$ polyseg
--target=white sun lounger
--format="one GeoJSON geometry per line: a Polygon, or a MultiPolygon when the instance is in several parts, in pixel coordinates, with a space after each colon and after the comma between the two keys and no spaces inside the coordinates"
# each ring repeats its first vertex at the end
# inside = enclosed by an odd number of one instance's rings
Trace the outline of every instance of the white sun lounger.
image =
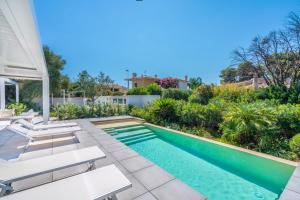
{"type": "Polygon", "coordinates": [[[71,133],[78,131],[79,131],[82,129],[78,126],[69,127],[59,128],[55,128],[44,130],[40,130],[34,131],[36,130],[30,130],[22,127],[21,125],[17,124],[13,124],[9,126],[8,125],[7,129],[24,136],[30,139],[30,141],[33,141],[39,138],[47,136],[53,136],[66,134],[71,133]]]}
{"type": "MultiPolygon", "coordinates": [[[[94,169],[94,162],[97,160],[105,157],[105,154],[96,146],[91,147],[70,151],[32,159],[22,161],[12,162],[1,160],[0,165],[0,188],[4,188],[3,189],[0,196],[12,190],[11,184],[16,181],[17,181],[43,174],[62,169],[86,163],[89,163],[89,169],[94,169]]],[[[64,190],[63,188],[60,189],[64,190]]]]}
{"type": "Polygon", "coordinates": [[[32,130],[38,130],[49,129],[56,128],[69,127],[76,126],[79,125],[75,122],[65,123],[59,123],[43,124],[38,124],[40,125],[33,124],[23,119],[20,119],[15,122],[16,123],[22,124],[25,127],[32,130]]]}
{"type": "Polygon", "coordinates": [[[2,197],[2,200],[68,200],[102,200],[108,197],[112,197],[113,200],[116,200],[116,194],[129,188],[132,186],[131,182],[127,179],[115,165],[110,165],[100,168],[81,174],[50,183],[40,186],[6,196],[2,197]]]}

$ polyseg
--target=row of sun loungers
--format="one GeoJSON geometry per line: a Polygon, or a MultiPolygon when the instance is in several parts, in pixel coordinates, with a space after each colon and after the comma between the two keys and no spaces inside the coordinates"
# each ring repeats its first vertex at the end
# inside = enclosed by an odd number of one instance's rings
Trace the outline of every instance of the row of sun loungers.
{"type": "MultiPolygon", "coordinates": [[[[85,148],[41,157],[22,161],[13,162],[0,159],[0,199],[7,200],[33,200],[37,199],[52,200],[60,200],[64,199],[81,200],[105,199],[107,198],[116,199],[116,194],[131,187],[131,183],[120,171],[116,166],[111,165],[96,169],[95,165],[95,161],[106,157],[105,155],[97,146],[85,148]],[[87,163],[87,172],[66,178],[53,182],[22,191],[10,194],[13,190],[13,183],[22,180],[40,175],[79,165],[87,163]]],[[[5,127],[9,130],[25,137],[29,139],[29,144],[38,139],[47,136],[55,136],[72,133],[82,130],[77,123],[51,123],[46,125],[40,124],[34,124],[21,117],[20,118],[10,119],[13,123],[5,127]]],[[[23,114],[27,117],[33,113],[23,114]]]]}

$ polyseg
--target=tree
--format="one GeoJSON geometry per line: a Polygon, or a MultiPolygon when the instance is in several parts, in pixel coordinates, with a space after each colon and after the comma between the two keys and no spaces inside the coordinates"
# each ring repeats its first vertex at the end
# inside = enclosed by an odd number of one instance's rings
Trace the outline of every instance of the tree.
{"type": "Polygon", "coordinates": [[[233,67],[228,67],[222,70],[220,76],[222,84],[223,83],[233,83],[237,82],[237,69],[233,67]]]}
{"type": "Polygon", "coordinates": [[[101,71],[97,77],[96,76],[97,85],[97,89],[101,96],[102,95],[106,95],[110,94],[111,90],[110,91],[110,86],[115,82],[107,75],[106,75],[102,72],[101,71]]]}
{"type": "Polygon", "coordinates": [[[75,82],[75,90],[78,91],[82,91],[84,92],[86,97],[90,98],[92,101],[93,103],[95,100],[96,95],[97,97],[97,92],[96,79],[89,74],[88,73],[85,69],[84,71],[83,71],[79,73],[75,82]]]}
{"type": "MultiPolygon", "coordinates": [[[[50,93],[51,93],[55,96],[59,96],[61,92],[62,89],[68,89],[69,85],[69,80],[67,76],[66,75],[62,75],[61,72],[66,62],[61,56],[53,52],[48,46],[44,46],[43,49],[45,57],[46,65],[48,70],[49,80],[50,93]]],[[[20,91],[20,95],[22,99],[29,99],[29,100],[35,97],[38,97],[42,95],[42,82],[40,81],[22,81],[20,85],[21,90],[20,91]]]]}
{"type": "Polygon", "coordinates": [[[80,72],[75,82],[75,86],[74,90],[84,92],[86,96],[87,97],[94,103],[96,99],[97,96],[104,95],[108,95],[110,92],[110,87],[111,85],[114,81],[108,76],[101,72],[96,76],[94,77],[89,74],[85,69],[84,71],[80,72]]]}
{"type": "Polygon", "coordinates": [[[249,62],[252,63],[257,74],[261,74],[264,79],[268,85],[283,86],[289,83],[292,85],[300,80],[300,17],[294,13],[290,13],[289,18],[288,26],[284,30],[274,31],[265,36],[258,36],[254,38],[250,46],[246,49],[242,48],[235,50],[235,60],[241,63],[249,62]]]}
{"type": "Polygon", "coordinates": [[[198,77],[194,78],[190,78],[189,83],[189,87],[193,90],[197,88],[203,84],[201,77],[198,77]]]}
{"type": "Polygon", "coordinates": [[[48,46],[44,46],[43,48],[46,62],[49,76],[50,88],[50,93],[53,93],[54,96],[58,96],[61,92],[62,89],[66,89],[67,88],[62,88],[62,86],[61,82],[62,76],[61,72],[63,69],[66,62],[61,56],[53,52],[48,46]]]}
{"type": "Polygon", "coordinates": [[[239,64],[237,68],[237,73],[238,81],[240,82],[249,80],[256,76],[257,76],[258,78],[259,74],[257,74],[255,68],[251,62],[246,62],[239,64]]]}

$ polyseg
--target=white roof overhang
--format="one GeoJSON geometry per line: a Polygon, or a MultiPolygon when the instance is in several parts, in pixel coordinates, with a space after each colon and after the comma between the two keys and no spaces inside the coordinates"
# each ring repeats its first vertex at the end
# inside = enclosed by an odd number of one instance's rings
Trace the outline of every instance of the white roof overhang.
{"type": "Polygon", "coordinates": [[[47,70],[41,45],[38,32],[36,26],[35,18],[33,12],[32,5],[30,0],[0,0],[0,76],[3,77],[15,79],[25,79],[42,80],[45,75],[47,76],[47,70]]]}

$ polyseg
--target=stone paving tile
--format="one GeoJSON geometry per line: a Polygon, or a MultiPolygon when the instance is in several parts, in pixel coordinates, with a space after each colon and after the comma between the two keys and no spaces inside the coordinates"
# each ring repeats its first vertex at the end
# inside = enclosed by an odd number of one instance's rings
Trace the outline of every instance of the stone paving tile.
{"type": "Polygon", "coordinates": [[[122,161],[122,160],[130,158],[135,156],[139,156],[137,155],[139,154],[129,148],[127,148],[117,151],[115,151],[111,153],[113,157],[117,159],[118,161],[122,161]]]}
{"type": "Polygon", "coordinates": [[[205,197],[200,195],[199,193],[187,186],[187,185],[176,179],[175,179],[151,191],[151,192],[157,199],[164,200],[172,200],[176,199],[185,200],[203,200],[207,199],[205,197]]]}
{"type": "Polygon", "coordinates": [[[300,194],[290,190],[286,189],[285,189],[281,196],[279,200],[300,200],[300,194]]]}
{"type": "Polygon", "coordinates": [[[118,162],[116,161],[112,164],[116,165],[117,168],[125,175],[130,174],[130,172],[118,162]]]}
{"type": "Polygon", "coordinates": [[[134,199],[135,200],[158,200],[149,192],[146,193],[134,199]]]}
{"type": "Polygon", "coordinates": [[[297,167],[294,172],[293,175],[293,176],[300,177],[300,165],[298,166],[297,167]]]}
{"type": "Polygon", "coordinates": [[[96,163],[95,164],[97,168],[105,166],[113,163],[117,161],[112,157],[110,153],[105,153],[106,157],[98,160],[94,162],[96,163]]]}
{"type": "Polygon", "coordinates": [[[135,198],[147,192],[147,189],[141,184],[131,175],[126,175],[126,176],[132,184],[132,186],[131,188],[119,193],[116,195],[118,200],[130,200],[135,198]]]}
{"type": "Polygon", "coordinates": [[[287,189],[291,190],[300,194],[300,186],[299,188],[300,182],[300,177],[292,176],[289,181],[286,187],[287,189]]]}
{"type": "Polygon", "coordinates": [[[153,163],[152,163],[141,156],[135,156],[137,157],[128,158],[130,159],[123,160],[120,162],[122,166],[123,165],[130,173],[131,171],[131,173],[142,169],[153,165],[153,163]]]}
{"type": "Polygon", "coordinates": [[[175,177],[169,174],[162,169],[157,166],[153,165],[155,166],[151,166],[138,171],[133,174],[136,179],[140,182],[149,190],[151,190],[162,185],[171,180],[175,179],[175,177]]]}
{"type": "Polygon", "coordinates": [[[85,163],[85,164],[78,165],[73,167],[66,168],[61,170],[54,171],[53,174],[53,181],[54,181],[71,176],[85,172],[88,170],[88,164],[85,163]]]}
{"type": "Polygon", "coordinates": [[[105,146],[104,147],[107,152],[113,152],[118,151],[123,149],[128,148],[127,146],[122,143],[113,143],[113,144],[105,146]]]}

